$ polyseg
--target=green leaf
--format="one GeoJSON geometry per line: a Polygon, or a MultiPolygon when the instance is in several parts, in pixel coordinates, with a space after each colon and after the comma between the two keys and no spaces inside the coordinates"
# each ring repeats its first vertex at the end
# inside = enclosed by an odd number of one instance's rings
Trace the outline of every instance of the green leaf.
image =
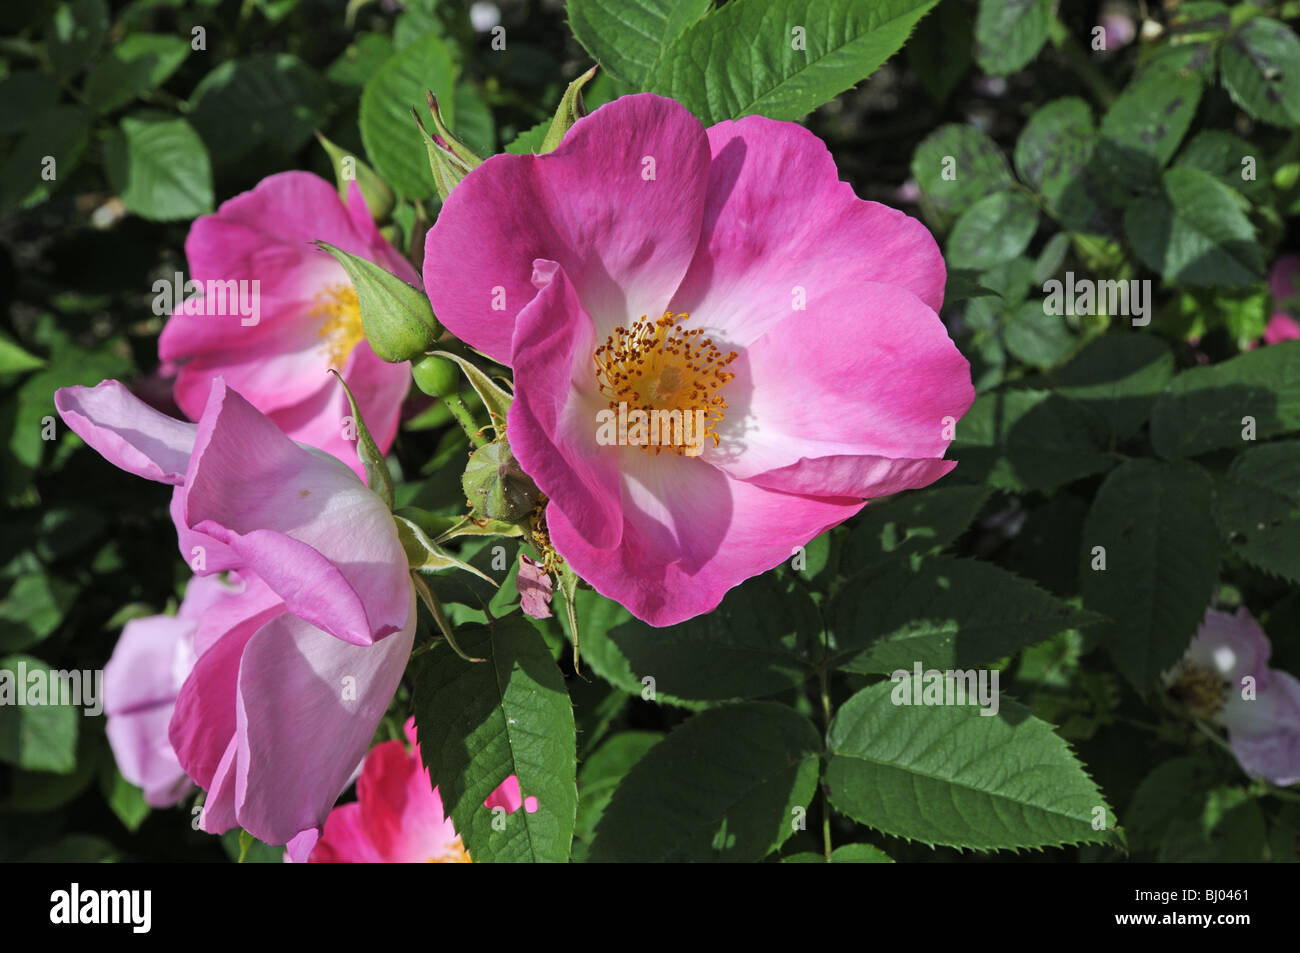
{"type": "Polygon", "coordinates": [[[109,182],[129,209],[144,218],[157,221],[188,220],[211,211],[213,206],[212,175],[207,152],[201,139],[185,120],[156,113],[146,113],[123,118],[118,129],[105,146],[105,164],[109,182]]]}
{"type": "Polygon", "coordinates": [[[1038,54],[1047,39],[1052,14],[1050,0],[980,0],[975,27],[975,57],[982,69],[991,76],[1002,76],[1016,72],[1028,65],[1038,54]]]}
{"type": "Polygon", "coordinates": [[[1256,437],[1262,439],[1300,430],[1300,341],[1286,341],[1248,352],[1217,364],[1192,368],[1177,375],[1156,403],[1152,417],[1152,442],[1157,453],[1167,458],[1194,456],[1216,448],[1241,447],[1248,427],[1253,427],[1256,437]]]}
{"type": "Polygon", "coordinates": [[[40,573],[21,576],[12,586],[0,604],[0,650],[13,651],[25,649],[43,640],[57,629],[72,602],[76,587],[65,581],[40,573]]]}
{"type": "Polygon", "coordinates": [[[1060,315],[1045,313],[1042,301],[1029,301],[1021,304],[1003,322],[1002,339],[1008,353],[1025,363],[1034,367],[1046,369],[1054,367],[1066,358],[1074,348],[1078,340],[1066,324],[1065,318],[1060,315]]]}
{"type": "Polygon", "coordinates": [[[943,220],[951,220],[988,195],[1011,188],[1014,181],[1005,157],[999,147],[985,134],[972,126],[949,124],[936,129],[918,145],[911,163],[911,170],[930,209],[943,220]]]}
{"type": "Polygon", "coordinates": [[[1259,568],[1300,584],[1300,441],[1287,441],[1251,447],[1236,458],[1225,476],[1216,483],[1215,517],[1224,538],[1240,556],[1259,568]]]}
{"type": "Polygon", "coordinates": [[[1104,422],[1115,445],[1134,436],[1149,419],[1158,396],[1174,375],[1174,358],[1160,338],[1143,332],[1118,331],[1094,339],[1054,376],[1056,393],[1085,406],[1104,422]]]}
{"type": "Polygon", "coordinates": [[[11,135],[25,130],[58,103],[60,91],[57,80],[49,74],[32,70],[16,70],[0,79],[0,135],[11,135]]]}
{"type": "Polygon", "coordinates": [[[679,100],[707,125],[752,114],[787,120],[800,118],[866,78],[903,46],[914,25],[938,0],[877,0],[871,4],[852,0],[732,0],[683,33],[665,49],[644,83],[648,90],[679,100]]]}
{"type": "Polygon", "coordinates": [[[45,366],[45,360],[28,353],[6,336],[0,335],[0,375],[19,374],[25,371],[37,369],[45,366]]]}
{"type": "Polygon", "coordinates": [[[547,119],[523,131],[505,147],[504,151],[509,154],[522,155],[531,153],[538,154],[542,151],[542,144],[553,120],[547,119]]]}
{"type": "MultiPolygon", "coordinates": [[[[0,697],[5,701],[0,706],[0,760],[29,771],[71,774],[77,767],[76,753],[79,721],[83,710],[71,705],[51,704],[55,691],[62,697],[66,683],[53,677],[48,665],[27,655],[12,655],[0,659],[0,697]],[[41,693],[39,703],[33,693],[38,688],[41,693]]],[[[89,703],[84,693],[80,701],[89,703]]]]}
{"type": "MultiPolygon", "coordinates": [[[[830,859],[831,863],[894,863],[893,859],[875,846],[867,844],[847,844],[833,850],[830,859]]],[[[826,855],[810,852],[787,855],[781,859],[783,863],[827,863],[826,855]]]]}
{"type": "Polygon", "coordinates": [[[496,620],[491,627],[468,625],[458,629],[457,639],[467,652],[488,661],[472,664],[457,657],[443,641],[411,663],[415,716],[422,755],[445,806],[471,857],[478,862],[564,862],[569,856],[577,806],[576,771],[576,740],[572,707],[562,677],[539,630],[519,615],[496,620]],[[504,830],[494,830],[495,814],[483,805],[485,800],[509,775],[517,775],[523,797],[537,797],[538,810],[532,814],[523,809],[503,818],[504,830]]]}
{"type": "Polygon", "coordinates": [[[428,199],[436,193],[426,150],[410,113],[413,107],[423,111],[426,107],[426,90],[431,90],[437,98],[447,121],[454,129],[456,68],[447,47],[435,32],[429,32],[398,51],[367,81],[362,94],[359,115],[361,135],[368,155],[377,172],[397,191],[408,199],[428,199]]]}
{"type": "Polygon", "coordinates": [[[91,71],[87,78],[84,93],[87,104],[101,113],[108,112],[125,105],[133,99],[160,86],[178,69],[190,52],[190,44],[180,37],[162,34],[131,34],[110,49],[91,71]]]}
{"type": "Polygon", "coordinates": [[[1003,698],[997,717],[982,716],[978,708],[967,706],[914,707],[894,703],[890,695],[906,683],[885,682],[861,690],[841,707],[829,729],[826,786],[832,805],[858,822],[888,834],[928,844],[985,850],[1033,848],[1112,841],[1115,818],[1099,791],[1064,742],[1048,724],[1030,716],[1022,706],[1003,698]],[[1104,818],[1104,830],[1093,829],[1094,818],[1104,818]]]}
{"type": "Polygon", "coordinates": [[[1090,177],[1089,166],[1099,139],[1090,107],[1081,99],[1068,97],[1050,102],[1037,110],[1025,125],[1016,143],[1014,157],[1015,167],[1022,180],[1040,193],[1050,214],[1068,228],[1104,234],[1113,231],[1100,206],[1101,197],[1090,177]]]}
{"type": "Polygon", "coordinates": [[[926,560],[916,569],[900,564],[862,585],[843,588],[827,607],[827,626],[834,638],[833,665],[841,670],[864,674],[910,671],[917,662],[925,669],[976,668],[1052,637],[1062,631],[1102,621],[1094,614],[1073,608],[1020,577],[983,561],[938,556],[926,560]]]}
{"type": "Polygon", "coordinates": [[[1264,17],[1255,17],[1244,24],[1223,46],[1220,52],[1220,66],[1223,84],[1235,102],[1253,118],[1279,126],[1294,127],[1300,124],[1300,39],[1286,24],[1264,17]]]}
{"type": "Polygon", "coordinates": [[[644,757],[646,753],[662,740],[663,733],[644,731],[626,731],[612,736],[599,747],[582,765],[578,773],[579,802],[574,836],[585,844],[593,838],[595,829],[618,785],[631,768],[644,757]]]}
{"type": "Polygon", "coordinates": [[[70,78],[80,71],[93,57],[107,38],[110,22],[108,6],[105,0],[72,0],[61,4],[56,8],[46,26],[44,35],[50,60],[59,76],[64,79],[70,78]]]}
{"type": "Polygon", "coordinates": [[[1018,191],[999,191],[978,200],[958,218],[947,240],[947,260],[956,267],[984,270],[1014,259],[1026,249],[1037,227],[1039,213],[1031,198],[1018,191]]]}
{"type": "Polygon", "coordinates": [[[872,500],[854,522],[845,544],[842,560],[847,571],[853,572],[888,562],[906,563],[905,557],[927,555],[937,552],[952,542],[970,526],[992,492],[988,486],[949,485],[901,493],[877,502],[872,500]]]}
{"type": "Polygon", "coordinates": [[[1213,484],[1207,472],[1188,462],[1169,463],[1136,458],[1121,465],[1101,484],[1084,524],[1081,557],[1081,589],[1086,607],[1110,617],[1100,634],[1119,670],[1142,692],[1181,656],[1201,622],[1218,578],[1219,540],[1208,518],[1213,506],[1213,484]],[[1104,548],[1105,569],[1092,568],[1100,563],[1096,547],[1104,548]]]}
{"type": "Polygon", "coordinates": [[[1066,399],[1044,390],[1013,390],[981,395],[957,426],[956,438],[949,450],[960,463],[952,475],[968,482],[984,482],[999,488],[1017,491],[1035,490],[1050,491],[1062,485],[1109,469],[1115,461],[1103,450],[1094,420],[1081,408],[1066,399]]]}
{"type": "Polygon", "coordinates": [[[1105,178],[1121,193],[1156,184],[1160,170],[1172,157],[1194,117],[1202,92],[1202,81],[1198,74],[1188,67],[1190,52],[1181,51],[1142,69],[1113,103],[1102,120],[1100,130],[1102,139],[1095,157],[1105,178]]]}
{"type": "Polygon", "coordinates": [[[645,678],[653,679],[654,695],[666,701],[713,701],[764,697],[798,686],[813,674],[805,660],[821,633],[815,605],[801,587],[786,588],[773,577],[761,576],[730,591],[717,609],[676,625],[656,629],[636,619],[614,603],[596,608],[591,601],[602,598],[590,593],[579,593],[577,600],[583,637],[582,653],[602,676],[614,666],[621,674],[608,679],[628,691],[640,694],[646,689],[645,678]]]}
{"type": "Polygon", "coordinates": [[[912,39],[907,43],[906,52],[910,72],[919,80],[936,104],[943,105],[970,68],[973,37],[973,18],[969,8],[962,0],[947,0],[939,3],[931,15],[923,18],[912,39]]]}
{"type": "Polygon", "coordinates": [[[1196,286],[1242,287],[1262,280],[1265,266],[1254,228],[1247,216],[1248,204],[1240,195],[1208,173],[1188,166],[1177,166],[1165,171],[1161,193],[1136,200],[1125,213],[1125,233],[1142,262],[1169,280],[1196,286]]]}
{"type": "Polygon", "coordinates": [[[625,776],[604,811],[590,849],[589,859],[594,862],[758,861],[780,846],[794,831],[815,792],[818,777],[820,738],[809,720],[783,704],[748,702],[706,710],[686,721],[644,755],[625,776]]]}
{"type": "Polygon", "coordinates": [[[711,0],[568,0],[566,7],[569,23],[575,37],[600,65],[614,75],[638,88],[642,87],[666,48],[709,10],[711,0]]]}
{"type": "Polygon", "coordinates": [[[297,152],[324,123],[330,109],[329,85],[316,73],[291,54],[257,54],[220,64],[202,79],[192,94],[190,117],[217,165],[234,164],[261,146],[279,156],[288,157],[297,152]]]}
{"type": "Polygon", "coordinates": [[[100,785],[106,802],[128,831],[136,832],[150,812],[150,806],[145,800],[142,790],[125,779],[116,765],[107,760],[100,771],[100,785]]]}
{"type": "Polygon", "coordinates": [[[1212,175],[1222,183],[1254,199],[1261,198],[1267,194],[1271,176],[1262,151],[1234,134],[1220,130],[1206,130],[1197,134],[1181,151],[1175,164],[1199,169],[1212,175]],[[1247,172],[1253,172],[1254,178],[1246,178],[1247,172]],[[1253,164],[1243,161],[1248,159],[1253,160],[1253,164]]]}
{"type": "Polygon", "coordinates": [[[71,178],[88,144],[93,122],[92,114],[80,107],[59,105],[43,111],[33,118],[0,166],[0,214],[35,204],[47,198],[64,182],[71,178]]]}

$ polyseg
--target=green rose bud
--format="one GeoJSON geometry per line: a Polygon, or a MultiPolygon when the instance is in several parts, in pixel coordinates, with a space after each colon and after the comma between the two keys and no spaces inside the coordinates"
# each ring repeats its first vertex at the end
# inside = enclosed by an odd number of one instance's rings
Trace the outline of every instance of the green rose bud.
{"type": "Polygon", "coordinates": [[[430,396],[444,398],[458,394],[460,382],[460,370],[453,362],[435,355],[428,355],[414,364],[412,370],[414,381],[421,391],[430,396]]]}
{"type": "Polygon", "coordinates": [[[324,242],[317,242],[317,246],[328,252],[343,266],[356,291],[364,333],[376,355],[383,360],[394,363],[415,359],[432,349],[441,331],[425,294],[370,261],[351,254],[324,242]]]}

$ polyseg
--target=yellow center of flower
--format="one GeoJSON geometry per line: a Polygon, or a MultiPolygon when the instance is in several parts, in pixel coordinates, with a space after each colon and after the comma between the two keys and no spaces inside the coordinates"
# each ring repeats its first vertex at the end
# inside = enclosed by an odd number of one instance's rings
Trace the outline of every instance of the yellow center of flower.
{"type": "Polygon", "coordinates": [[[448,847],[443,854],[429,858],[428,863],[471,863],[471,859],[459,836],[454,843],[448,847]]]}
{"type": "Polygon", "coordinates": [[[316,297],[310,314],[321,321],[318,335],[333,367],[341,371],[351,352],[363,337],[363,331],[358,300],[353,286],[349,283],[328,284],[316,297]]]}
{"type": "Polygon", "coordinates": [[[1170,694],[1196,716],[1208,720],[1219,714],[1224,705],[1228,684],[1219,673],[1185,659],[1175,673],[1170,684],[1170,694]]]}
{"type": "MultiPolygon", "coordinates": [[[[681,411],[684,417],[697,411],[703,411],[703,426],[699,439],[712,438],[715,448],[721,442],[716,430],[728,405],[718,390],[736,375],[724,369],[739,355],[734,351],[723,354],[701,329],[686,330],[684,324],[691,315],[668,312],[653,322],[642,316],[630,329],[620,326],[594,352],[596,379],[601,393],[608,398],[610,409],[617,412],[621,403],[630,411],[681,411]]],[[[669,445],[668,449],[681,456],[688,452],[684,446],[669,445]]],[[[663,446],[642,446],[648,453],[657,454],[663,446]]]]}

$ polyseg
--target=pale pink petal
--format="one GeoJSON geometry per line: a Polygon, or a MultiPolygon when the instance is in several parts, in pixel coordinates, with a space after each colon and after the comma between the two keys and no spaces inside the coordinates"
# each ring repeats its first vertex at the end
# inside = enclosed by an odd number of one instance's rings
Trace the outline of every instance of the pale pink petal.
{"type": "Polygon", "coordinates": [[[267,843],[284,844],[304,829],[322,825],[365,752],[405,670],[415,631],[414,590],[408,587],[409,625],[402,631],[371,646],[350,645],[292,615],[282,615],[266,625],[247,643],[240,664],[236,712],[238,753],[236,787],[237,812],[242,827],[267,843]],[[322,739],[320,744],[303,744],[306,738],[322,739]]]}
{"type": "Polygon", "coordinates": [[[776,489],[812,495],[876,497],[931,483],[955,465],[941,459],[955,431],[955,424],[975,399],[967,361],[954,346],[938,316],[916,296],[901,287],[866,282],[853,286],[837,286],[808,301],[808,311],[790,313],[755,342],[728,368],[737,376],[718,391],[729,403],[718,429],[719,447],[707,441],[703,458],[736,477],[776,489]]]}
{"type": "Polygon", "coordinates": [[[593,545],[605,549],[617,544],[621,527],[617,451],[597,445],[597,411],[606,405],[597,392],[591,356],[595,347],[595,333],[590,319],[580,305],[566,276],[553,262],[538,262],[536,279],[543,291],[519,316],[512,353],[516,394],[508,414],[508,431],[512,451],[524,469],[547,496],[565,510],[572,524],[593,545]]]}
{"type": "MultiPolygon", "coordinates": [[[[708,136],[712,156],[703,229],[695,259],[672,300],[669,310],[692,314],[691,326],[709,329],[722,349],[745,347],[790,313],[802,295],[813,301],[872,281],[908,289],[935,312],[941,307],[947,272],[936,242],[921,222],[886,206],[858,199],[849,185],[839,181],[835,164],[822,140],[797,124],[749,116],[709,127],[708,136]]],[[[886,327],[892,315],[877,314],[875,320],[886,327]]],[[[863,327],[864,336],[881,330],[863,327]]]]}
{"type": "Polygon", "coordinates": [[[238,394],[229,390],[218,380],[203,416],[186,484],[185,525],[228,546],[283,599],[291,612],[345,640],[364,646],[404,627],[408,620],[410,587],[405,556],[386,505],[334,457],[296,445],[238,394]]]}
{"type": "Polygon", "coordinates": [[[183,482],[197,433],[195,425],[182,422],[161,413],[142,402],[118,381],[106,380],[92,388],[78,386],[59,389],[55,394],[55,406],[67,425],[109,462],[126,471],[149,480],[176,485],[183,482]]]}
{"type": "Polygon", "coordinates": [[[559,262],[602,336],[618,323],[629,327],[640,315],[660,316],[690,263],[697,243],[708,176],[708,144],[702,125],[680,104],[648,93],[621,97],[577,122],[556,151],[544,156],[499,154],[488,159],[455,187],[426,240],[423,278],[436,315],[455,335],[500,362],[509,362],[516,315],[537,295],[531,279],[535,259],[559,262]],[[503,309],[492,308],[504,296],[503,309]]]}
{"type": "Polygon", "coordinates": [[[548,506],[548,527],[557,550],[598,592],[623,604],[636,616],[654,626],[670,625],[714,609],[729,589],[791,557],[794,546],[803,545],[827,529],[854,515],[864,505],[861,500],[808,497],[777,492],[732,479],[703,460],[625,449],[624,525],[620,546],[612,550],[593,547],[574,528],[561,508],[548,506]]]}

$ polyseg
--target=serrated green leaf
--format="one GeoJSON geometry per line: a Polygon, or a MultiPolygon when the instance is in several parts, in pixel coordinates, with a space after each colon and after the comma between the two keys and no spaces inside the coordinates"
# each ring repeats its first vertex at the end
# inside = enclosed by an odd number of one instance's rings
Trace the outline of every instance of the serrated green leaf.
{"type": "Polygon", "coordinates": [[[472,859],[493,862],[565,862],[569,857],[577,807],[576,742],[573,712],[562,677],[539,630],[519,615],[496,620],[491,627],[470,625],[458,629],[458,639],[468,653],[487,659],[481,663],[465,662],[441,642],[412,662],[415,717],[423,760],[449,814],[472,859]],[[503,818],[504,830],[494,830],[495,814],[483,805],[485,800],[509,775],[517,775],[523,798],[537,797],[537,812],[518,810],[503,818]]]}
{"type": "Polygon", "coordinates": [[[436,191],[426,151],[411,115],[412,107],[424,110],[427,89],[434,93],[449,125],[455,130],[455,85],[458,72],[447,46],[435,32],[430,32],[401,49],[373,74],[364,87],[360,104],[359,121],[362,139],[374,168],[389,185],[408,199],[432,198],[436,191]]]}
{"type": "Polygon", "coordinates": [[[1252,447],[1238,456],[1225,475],[1216,482],[1215,517],[1224,538],[1242,558],[1264,570],[1300,584],[1300,441],[1286,441],[1252,447]]]}
{"type": "Polygon", "coordinates": [[[289,54],[257,54],[220,64],[201,80],[191,96],[190,120],[207,146],[215,165],[234,164],[261,146],[281,156],[292,156],[308,141],[315,129],[323,127],[330,108],[329,85],[302,61],[289,54]]]}
{"type": "Polygon", "coordinates": [[[871,4],[851,0],[732,0],[691,27],[667,47],[645,80],[646,89],[679,100],[707,125],[752,114],[787,120],[798,119],[863,80],[903,46],[914,25],[938,0],[877,0],[871,4]]]}
{"type": "Polygon", "coordinates": [[[1220,67],[1223,84],[1236,103],[1255,119],[1285,127],[1300,126],[1300,38],[1284,23],[1265,17],[1255,17],[1246,22],[1223,46],[1220,52],[1220,67]]]}
{"type": "Polygon", "coordinates": [[[1222,130],[1204,130],[1196,135],[1181,151],[1175,164],[1199,169],[1212,175],[1221,182],[1249,197],[1257,199],[1267,195],[1271,174],[1262,150],[1233,134],[1222,130]]]}
{"type": "Polygon", "coordinates": [[[947,260],[956,267],[985,270],[1016,258],[1024,251],[1037,228],[1038,218],[1037,208],[1030,197],[1018,191],[1000,191],[979,199],[957,218],[947,241],[947,260]]]}
{"type": "Polygon", "coordinates": [[[967,706],[918,707],[893,704],[894,683],[884,682],[862,690],[842,705],[829,730],[826,786],[832,805],[858,822],[888,834],[926,843],[981,850],[1036,848],[1112,841],[1115,818],[1099,791],[1064,742],[1049,725],[1029,715],[1021,705],[1003,699],[997,717],[982,716],[978,708],[967,706]],[[1104,829],[1094,829],[1094,818],[1104,819],[1104,829]]]}
{"type": "Polygon", "coordinates": [[[597,827],[588,858],[595,862],[725,861],[734,862],[758,861],[781,845],[795,830],[795,822],[811,801],[818,779],[820,739],[810,721],[783,704],[747,702],[707,710],[689,719],[646,753],[620,782],[597,827]]]}
{"type": "Polygon", "coordinates": [[[1152,444],[1159,454],[1167,458],[1194,456],[1214,449],[1243,446],[1247,428],[1252,427],[1258,440],[1300,430],[1300,341],[1285,341],[1242,354],[1221,363],[1192,368],[1176,376],[1155,404],[1151,423],[1152,444]]]}
{"type": "Polygon", "coordinates": [[[1207,472],[1188,462],[1169,463],[1136,458],[1121,465],[1101,484],[1084,525],[1081,558],[1081,589],[1086,607],[1110,618],[1099,634],[1121,672],[1142,692],[1180,657],[1197,630],[1217,583],[1220,554],[1218,536],[1207,517],[1213,509],[1212,482],[1207,472]],[[1104,549],[1105,569],[1093,569],[1097,546],[1104,549]]]}
{"type": "Polygon", "coordinates": [[[111,111],[126,104],[141,94],[152,90],[163,84],[182,64],[190,52],[190,44],[180,37],[163,34],[130,34],[115,45],[95,65],[87,77],[84,94],[87,104],[101,113],[111,111]]]}
{"type": "Polygon", "coordinates": [[[901,564],[864,584],[845,587],[828,603],[826,624],[833,638],[832,663],[838,669],[863,674],[911,671],[918,661],[923,669],[976,668],[1066,631],[1101,621],[1094,613],[1078,610],[1014,574],[986,562],[939,556],[926,559],[915,569],[901,564]]]}
{"type": "Polygon", "coordinates": [[[1014,157],[1015,167],[1022,180],[1042,195],[1047,211],[1067,228],[1101,234],[1113,233],[1115,226],[1101,206],[1102,197],[1091,177],[1089,167],[1099,139],[1091,109],[1083,100],[1067,96],[1040,107],[1029,119],[1016,142],[1014,157]]]}
{"type": "Polygon", "coordinates": [[[204,143],[185,120],[155,113],[123,117],[118,129],[105,147],[105,166],[109,181],[127,207],[143,218],[158,221],[188,220],[211,211],[213,206],[212,173],[204,143]]]}
{"type": "Polygon", "coordinates": [[[1014,182],[1007,161],[1000,148],[987,135],[972,126],[949,124],[936,129],[918,145],[911,163],[911,171],[929,205],[938,217],[950,221],[989,194],[1012,188],[1014,182]]]}
{"type": "Polygon", "coordinates": [[[569,24],[575,37],[600,64],[612,74],[636,87],[642,87],[666,48],[710,9],[710,0],[568,0],[566,7],[569,24]]]}
{"type": "Polygon", "coordinates": [[[1102,448],[1096,426],[1085,410],[1046,390],[1013,390],[981,395],[957,425],[956,439],[950,447],[951,456],[960,461],[952,475],[968,482],[985,482],[993,486],[1014,491],[1037,490],[1049,491],[1074,480],[1105,471],[1115,462],[1102,448]]]}
{"type": "Polygon", "coordinates": [[[854,521],[841,558],[846,571],[852,573],[890,561],[906,563],[908,555],[924,556],[938,551],[953,541],[969,527],[992,492],[991,488],[984,486],[946,485],[899,494],[879,501],[871,501],[854,521]]]}
{"type": "MultiPolygon", "coordinates": [[[[0,659],[0,697],[5,700],[0,706],[0,762],[7,762],[27,771],[72,774],[77,767],[78,724],[83,712],[77,707],[51,703],[56,690],[62,696],[64,683],[54,677],[46,664],[30,656],[12,655],[0,659]],[[33,692],[38,690],[43,701],[37,702],[33,692]]],[[[83,694],[82,702],[89,705],[89,699],[83,694]]]]}
{"type": "Polygon", "coordinates": [[[1050,0],[980,0],[975,27],[975,57],[982,69],[991,76],[1002,76],[1018,71],[1028,65],[1038,54],[1047,39],[1052,14],[1050,0]]]}
{"type": "Polygon", "coordinates": [[[663,739],[662,732],[627,731],[611,736],[583,762],[578,773],[579,802],[574,837],[583,843],[583,851],[594,835],[595,829],[618,785],[631,768],[652,748],[663,739]]]}
{"type": "Polygon", "coordinates": [[[1202,94],[1202,79],[1189,65],[1193,52],[1183,49],[1142,69],[1110,106],[1100,124],[1101,139],[1095,157],[1099,172],[1120,195],[1157,183],[1161,169],[1172,157],[1192,121],[1202,94]]]}
{"type": "Polygon", "coordinates": [[[597,672],[628,692],[643,694],[647,677],[653,680],[654,696],[665,701],[699,702],[765,697],[799,685],[812,676],[812,667],[805,661],[821,633],[817,612],[809,596],[799,587],[786,588],[774,578],[762,576],[730,591],[717,609],[677,625],[656,628],[639,621],[621,607],[592,593],[580,592],[577,597],[583,655],[597,672]]]}
{"type": "Polygon", "coordinates": [[[1169,280],[1195,286],[1242,287],[1262,280],[1265,265],[1253,226],[1247,216],[1248,203],[1240,195],[1208,173],[1188,166],[1177,166],[1164,172],[1161,193],[1136,200],[1125,213],[1125,233],[1142,262],[1169,280]]]}
{"type": "Polygon", "coordinates": [[[1174,357],[1161,339],[1142,332],[1119,331],[1094,339],[1054,376],[1056,393],[1085,406],[1105,423],[1115,444],[1134,436],[1148,420],[1157,399],[1174,374],[1174,357]]]}

